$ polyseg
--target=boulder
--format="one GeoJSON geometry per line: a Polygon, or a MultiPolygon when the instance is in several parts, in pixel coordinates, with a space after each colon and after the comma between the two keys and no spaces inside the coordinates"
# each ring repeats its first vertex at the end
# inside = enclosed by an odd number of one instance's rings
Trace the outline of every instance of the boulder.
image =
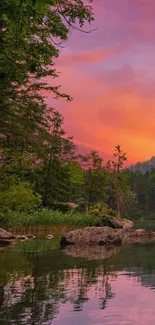
{"type": "Polygon", "coordinates": [[[103,246],[114,245],[124,243],[134,243],[139,242],[141,243],[155,241],[155,232],[151,231],[152,230],[140,229],[135,230],[131,229],[115,229],[105,226],[107,227],[89,227],[72,231],[69,232],[64,235],[61,239],[61,245],[62,247],[66,245],[78,245],[83,247],[87,245],[93,246],[98,245],[103,246]]]}
{"type": "Polygon", "coordinates": [[[125,243],[138,243],[150,242],[155,241],[155,232],[150,230],[145,229],[141,229],[133,230],[131,229],[127,231],[120,231],[120,235],[122,236],[122,242],[125,243]]]}
{"type": "Polygon", "coordinates": [[[26,238],[30,240],[31,239],[35,239],[36,237],[32,234],[28,234],[27,233],[26,238]]]}
{"type": "Polygon", "coordinates": [[[71,256],[75,258],[84,258],[88,260],[100,260],[107,259],[118,253],[121,247],[120,245],[104,246],[94,245],[96,246],[88,246],[74,245],[70,245],[66,247],[65,248],[63,251],[65,254],[71,256]]]}
{"type": "Polygon", "coordinates": [[[134,223],[132,221],[128,220],[121,220],[117,218],[109,218],[108,222],[108,226],[109,226],[115,229],[125,229],[123,230],[131,229],[133,227],[134,223]]]}
{"type": "Polygon", "coordinates": [[[117,244],[122,242],[122,234],[118,232],[116,230],[109,227],[89,227],[81,229],[80,229],[68,232],[61,238],[61,245],[73,245],[77,244],[82,245],[88,244],[89,245],[96,245],[94,244],[101,245],[110,245],[117,244]]]}
{"type": "Polygon", "coordinates": [[[16,237],[10,233],[5,230],[1,228],[0,229],[0,245],[8,245],[15,242],[16,237]]]}
{"type": "Polygon", "coordinates": [[[18,240],[24,241],[28,239],[29,238],[25,235],[19,235],[15,238],[18,240]]]}

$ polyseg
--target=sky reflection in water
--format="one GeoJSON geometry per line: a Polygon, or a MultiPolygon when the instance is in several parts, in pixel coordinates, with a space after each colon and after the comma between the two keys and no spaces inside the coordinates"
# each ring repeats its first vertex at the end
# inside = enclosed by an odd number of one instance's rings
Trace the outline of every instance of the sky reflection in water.
{"type": "Polygon", "coordinates": [[[75,255],[75,250],[68,255],[64,251],[57,249],[58,241],[52,242],[41,240],[18,244],[13,248],[7,248],[0,253],[0,313],[1,325],[13,324],[58,325],[76,325],[80,324],[99,325],[103,324],[108,325],[151,325],[155,323],[155,310],[154,306],[155,292],[155,263],[153,259],[155,251],[155,244],[139,245],[127,245],[122,248],[114,255],[110,259],[100,260],[91,260],[89,251],[89,259],[83,258],[79,252],[79,257],[75,255]]]}

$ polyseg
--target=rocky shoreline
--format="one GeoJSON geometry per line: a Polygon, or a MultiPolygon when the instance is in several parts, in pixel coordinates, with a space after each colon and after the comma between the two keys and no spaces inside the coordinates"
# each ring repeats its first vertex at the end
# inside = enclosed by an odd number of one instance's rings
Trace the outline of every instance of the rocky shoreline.
{"type": "Polygon", "coordinates": [[[74,245],[98,245],[103,246],[119,244],[126,243],[150,242],[155,241],[155,232],[151,231],[152,230],[139,229],[135,230],[131,229],[115,229],[108,227],[86,227],[88,228],[79,229],[66,233],[61,239],[61,246],[74,245]]]}
{"type": "Polygon", "coordinates": [[[35,238],[36,237],[32,235],[32,234],[16,236],[7,231],[2,228],[0,228],[0,247],[6,246],[13,245],[15,244],[17,240],[19,240],[23,241],[35,238]]]}
{"type": "Polygon", "coordinates": [[[102,260],[107,259],[118,253],[124,243],[130,243],[128,244],[137,243],[146,243],[155,241],[155,232],[151,231],[152,230],[140,229],[135,230],[128,227],[122,227],[122,224],[118,224],[117,221],[114,225],[121,228],[103,227],[89,227],[68,232],[61,239],[61,247],[66,255],[69,255],[75,258],[79,257],[81,258],[85,258],[89,260],[93,259],[94,260],[102,260]]]}
{"type": "MultiPolygon", "coordinates": [[[[155,232],[150,230],[144,229],[138,229],[136,230],[132,229],[133,222],[127,221],[121,221],[116,219],[112,221],[111,226],[96,227],[98,226],[83,228],[67,232],[61,239],[60,246],[62,247],[71,245],[86,246],[107,246],[120,245],[124,243],[138,243],[150,242],[155,241],[155,232]]],[[[14,244],[18,240],[24,240],[36,238],[33,235],[15,236],[0,227],[0,246],[4,246],[14,244]]],[[[54,236],[49,235],[52,237],[54,236]]]]}

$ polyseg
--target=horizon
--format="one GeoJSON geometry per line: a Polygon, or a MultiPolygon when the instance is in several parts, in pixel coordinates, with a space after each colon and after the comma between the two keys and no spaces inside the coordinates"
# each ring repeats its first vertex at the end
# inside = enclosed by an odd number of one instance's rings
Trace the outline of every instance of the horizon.
{"type": "MultiPolygon", "coordinates": [[[[155,78],[155,61],[153,52],[154,48],[153,42],[155,35],[154,16],[155,2],[150,0],[148,5],[148,1],[132,0],[110,0],[95,0],[93,4],[95,20],[90,26],[85,26],[84,30],[98,29],[88,34],[77,31],[72,31],[69,40],[63,44],[64,48],[60,49],[60,56],[56,61],[56,68],[61,73],[56,83],[62,85],[61,89],[73,97],[73,101],[69,103],[62,99],[58,102],[54,101],[54,106],[65,116],[65,128],[69,136],[73,135],[75,142],[83,152],[87,152],[91,150],[98,150],[105,160],[112,156],[113,149],[115,145],[120,144],[123,150],[127,153],[128,159],[128,163],[131,164],[149,159],[154,155],[155,133],[154,123],[155,115],[155,96],[154,92],[155,78]]],[[[53,104],[53,100],[50,94],[47,95],[47,104],[53,104]]],[[[49,77],[48,82],[51,82],[49,77]]]]}

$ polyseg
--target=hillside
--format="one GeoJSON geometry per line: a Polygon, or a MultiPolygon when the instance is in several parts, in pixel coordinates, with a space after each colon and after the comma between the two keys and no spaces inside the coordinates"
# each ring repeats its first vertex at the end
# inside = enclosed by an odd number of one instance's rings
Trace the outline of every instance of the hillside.
{"type": "Polygon", "coordinates": [[[129,171],[130,170],[134,172],[142,172],[140,173],[144,174],[149,171],[153,169],[155,169],[155,156],[154,156],[149,160],[147,160],[142,162],[138,162],[134,165],[132,165],[129,167],[129,171]]]}

